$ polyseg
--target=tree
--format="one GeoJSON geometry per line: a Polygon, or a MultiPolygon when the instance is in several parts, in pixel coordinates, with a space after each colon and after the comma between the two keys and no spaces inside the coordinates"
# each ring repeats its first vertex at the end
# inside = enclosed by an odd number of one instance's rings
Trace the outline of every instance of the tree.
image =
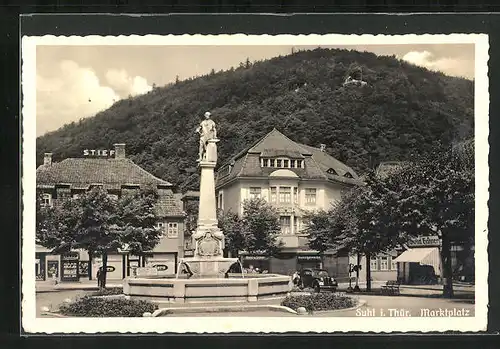
{"type": "Polygon", "coordinates": [[[278,213],[274,207],[269,204],[265,199],[258,198],[243,201],[243,212],[242,223],[245,235],[245,251],[252,253],[263,253],[267,255],[272,255],[278,252],[282,244],[278,239],[281,229],[278,213]]]}
{"type": "Polygon", "coordinates": [[[233,257],[237,257],[239,252],[246,249],[246,242],[245,231],[243,228],[243,223],[241,218],[235,213],[230,210],[227,211],[219,210],[218,215],[218,225],[224,234],[225,240],[225,245],[228,256],[233,257]]]}
{"type": "Polygon", "coordinates": [[[118,199],[114,199],[109,196],[106,190],[101,187],[95,187],[76,198],[68,198],[50,208],[40,207],[37,239],[39,243],[57,253],[64,253],[76,249],[85,249],[89,254],[89,258],[96,256],[102,256],[103,270],[103,287],[105,287],[106,279],[108,253],[117,251],[119,249],[125,249],[137,254],[151,249],[158,243],[160,235],[159,229],[155,228],[156,217],[154,211],[154,207],[157,197],[155,192],[151,190],[139,191],[123,195],[118,199]]]}
{"type": "Polygon", "coordinates": [[[369,219],[372,232],[382,232],[384,233],[372,235],[372,242],[387,247],[403,246],[414,237],[429,235],[438,236],[441,240],[441,256],[443,271],[443,296],[448,298],[453,297],[453,288],[451,254],[451,243],[472,244],[474,237],[474,143],[469,141],[450,148],[438,147],[432,154],[413,163],[408,163],[399,169],[385,176],[369,176],[367,183],[371,198],[362,208],[364,220],[369,219]]]}
{"type": "Polygon", "coordinates": [[[272,255],[279,251],[282,244],[278,239],[281,230],[278,212],[263,199],[255,198],[256,199],[245,200],[243,204],[243,216],[239,217],[236,213],[229,211],[219,211],[219,226],[225,235],[226,243],[226,249],[236,256],[239,251],[243,251],[251,253],[258,253],[268,255],[272,255]]]}

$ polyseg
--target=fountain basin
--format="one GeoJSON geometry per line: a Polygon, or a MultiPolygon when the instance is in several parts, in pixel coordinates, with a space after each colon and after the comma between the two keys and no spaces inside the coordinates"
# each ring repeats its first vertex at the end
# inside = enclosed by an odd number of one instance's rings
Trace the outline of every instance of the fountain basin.
{"type": "Polygon", "coordinates": [[[292,287],[290,277],[288,276],[273,274],[250,274],[240,278],[203,278],[185,279],[163,278],[125,278],[123,288],[124,294],[135,299],[146,299],[154,301],[162,301],[182,303],[231,301],[254,302],[262,299],[278,297],[285,297],[287,293],[291,291],[292,287]]]}

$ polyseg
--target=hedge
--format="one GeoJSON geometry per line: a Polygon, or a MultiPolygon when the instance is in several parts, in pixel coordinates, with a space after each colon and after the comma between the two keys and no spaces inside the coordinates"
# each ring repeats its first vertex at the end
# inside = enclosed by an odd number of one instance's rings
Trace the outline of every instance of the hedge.
{"type": "Polygon", "coordinates": [[[296,310],[300,307],[304,307],[308,311],[333,310],[349,308],[353,307],[357,304],[356,300],[350,297],[333,293],[314,293],[316,294],[304,295],[291,295],[286,297],[281,303],[281,305],[296,310]]]}
{"type": "Polygon", "coordinates": [[[102,296],[115,295],[119,295],[123,294],[123,288],[121,287],[111,287],[113,288],[109,288],[101,289],[98,291],[92,293],[91,296],[102,296]]]}
{"type": "Polygon", "coordinates": [[[90,296],[85,296],[70,303],[65,303],[60,306],[59,310],[63,315],[93,317],[142,317],[144,312],[148,312],[152,313],[159,308],[158,306],[148,301],[140,300],[133,300],[122,298],[101,298],[90,296]]]}

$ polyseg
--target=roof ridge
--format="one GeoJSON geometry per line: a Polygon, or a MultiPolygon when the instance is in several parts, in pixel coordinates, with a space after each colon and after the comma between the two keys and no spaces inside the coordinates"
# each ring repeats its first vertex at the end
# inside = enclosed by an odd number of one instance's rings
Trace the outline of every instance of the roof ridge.
{"type": "Polygon", "coordinates": [[[154,179],[164,183],[164,184],[172,186],[173,184],[169,182],[159,178],[155,176],[151,173],[147,171],[140,166],[136,164],[130,159],[126,158],[127,159],[120,159],[129,161],[132,165],[138,168],[138,169],[154,179]]]}

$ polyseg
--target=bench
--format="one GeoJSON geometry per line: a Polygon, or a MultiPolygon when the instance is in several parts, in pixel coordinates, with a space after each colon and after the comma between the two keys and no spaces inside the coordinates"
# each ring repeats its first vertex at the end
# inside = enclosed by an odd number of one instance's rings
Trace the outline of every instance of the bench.
{"type": "Polygon", "coordinates": [[[400,293],[400,284],[398,281],[390,280],[391,281],[387,281],[386,284],[382,286],[382,294],[393,295],[399,295],[400,293]]]}

